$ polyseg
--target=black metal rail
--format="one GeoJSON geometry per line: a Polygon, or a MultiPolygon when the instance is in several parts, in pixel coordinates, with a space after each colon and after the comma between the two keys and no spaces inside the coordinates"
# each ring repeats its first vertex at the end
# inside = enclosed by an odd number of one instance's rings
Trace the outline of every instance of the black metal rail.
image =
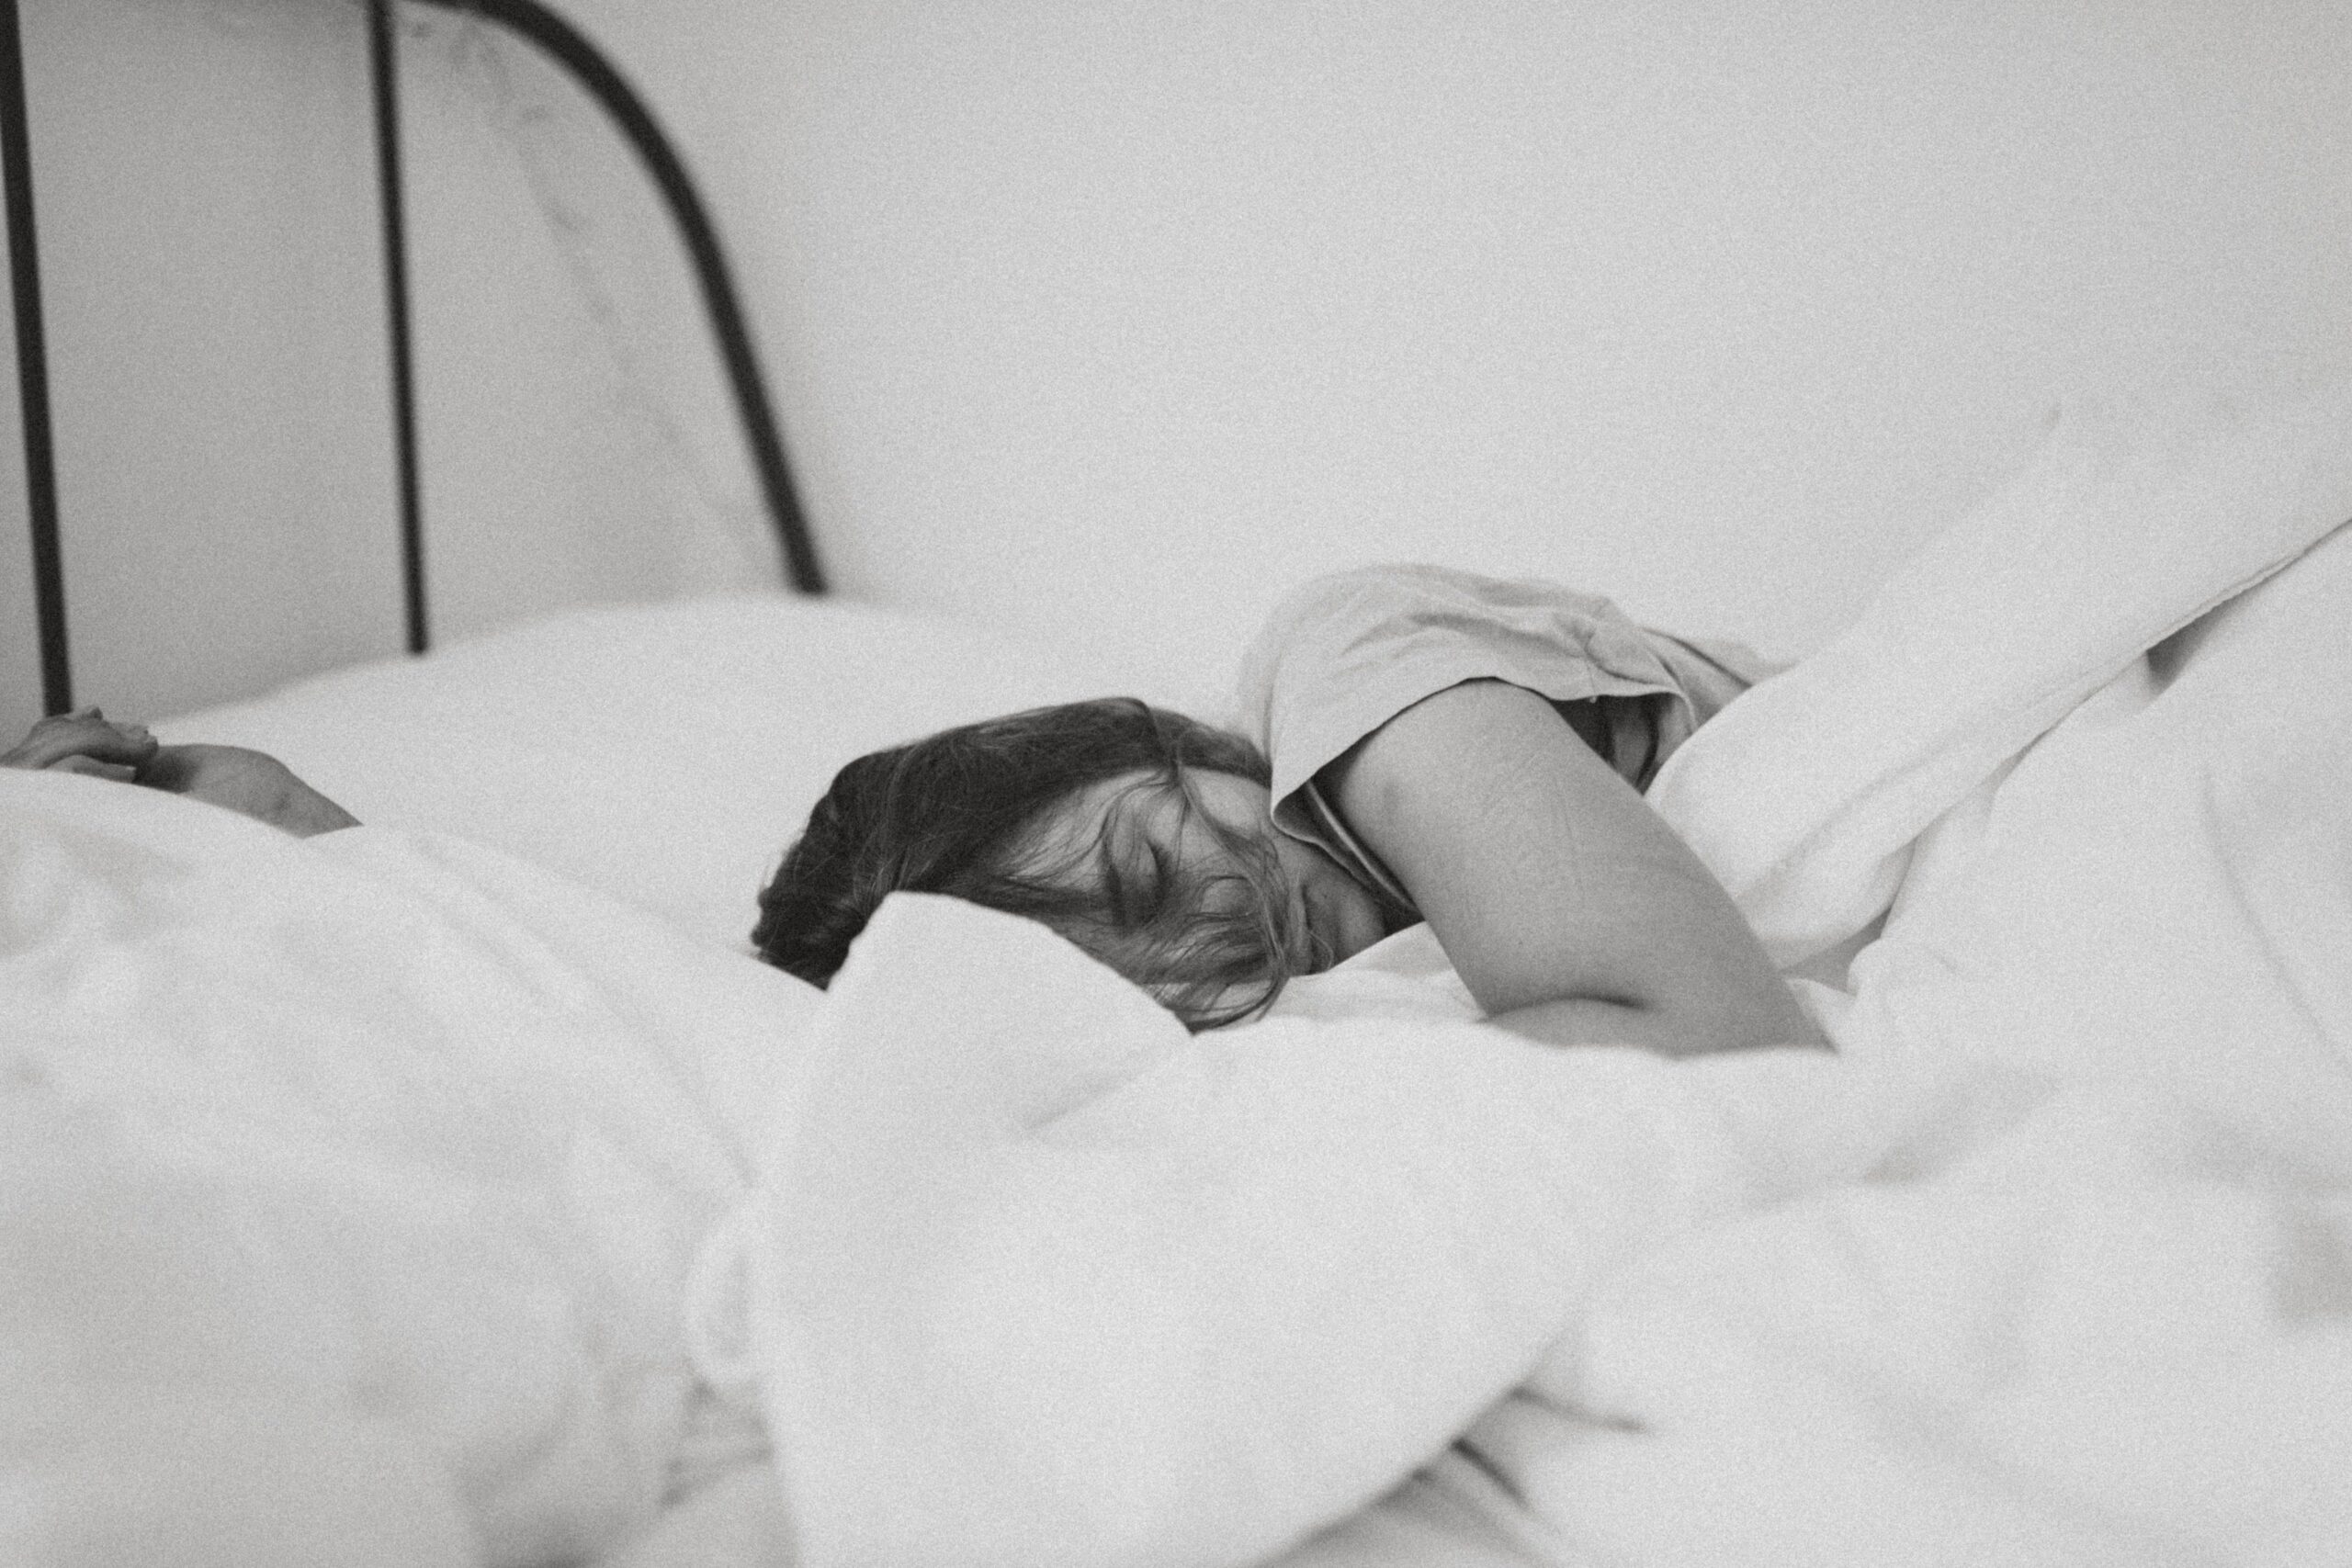
{"type": "Polygon", "coordinates": [[[428,587],[424,563],[421,473],[416,435],[404,179],[402,171],[397,42],[390,0],[368,0],[370,67],[389,344],[389,357],[406,645],[411,654],[423,654],[430,646],[428,587]]]}
{"type": "Polygon", "coordinates": [[[628,141],[661,193],[693,268],[757,479],[794,588],[807,594],[823,593],[826,586],[811,535],[797,494],[773,408],[729,264],[707,209],[684,163],[644,101],[601,51],[576,28],[539,0],[415,0],[492,21],[527,39],[566,68],[575,81],[599,103],[628,141]]]}
{"type": "Polygon", "coordinates": [[[45,713],[62,713],[73,706],[70,656],[30,154],[29,124],[17,0],[0,0],[0,175],[4,176],[33,577],[45,713]]]}
{"type": "MultiPolygon", "coordinates": [[[[690,262],[770,522],[793,588],[807,594],[827,590],[811,531],[801,507],[744,312],[718,234],[684,163],[644,101],[594,42],[540,0],[414,0],[482,18],[528,40],[566,69],[620,130],[658,189],[690,262]]],[[[5,178],[44,706],[56,713],[72,705],[70,654],[34,209],[30,141],[17,0],[0,0],[0,170],[5,178]]],[[[406,629],[410,651],[422,652],[430,640],[425,572],[399,96],[394,0],[366,0],[382,230],[406,629]]]]}

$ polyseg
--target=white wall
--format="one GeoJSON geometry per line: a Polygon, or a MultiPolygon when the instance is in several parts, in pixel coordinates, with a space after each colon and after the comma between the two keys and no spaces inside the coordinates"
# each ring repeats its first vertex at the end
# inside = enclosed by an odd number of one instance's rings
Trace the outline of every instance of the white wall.
{"type": "MultiPolygon", "coordinates": [[[[232,688],[271,673],[240,628],[268,625],[286,669],[355,655],[384,643],[386,594],[367,592],[391,563],[349,548],[345,531],[322,526],[329,500],[350,513],[385,512],[389,472],[382,442],[356,438],[380,423],[381,369],[365,378],[382,339],[355,310],[376,276],[364,240],[366,144],[337,111],[364,98],[358,55],[336,47],[355,21],[342,7],[168,7],[101,0],[36,0],[23,9],[65,565],[79,695],[122,708],[150,667],[175,670],[195,694],[232,688]],[[298,575],[325,587],[299,600],[277,590],[298,575]]],[[[6,688],[12,729],[37,696],[37,665],[11,665],[6,688]]],[[[6,570],[21,585],[28,558],[11,529],[6,570]]],[[[12,486],[6,501],[20,521],[23,492],[12,486]]]]}
{"type": "MultiPolygon", "coordinates": [[[[1665,623],[1802,650],[1839,625],[1891,562],[2022,459],[2055,398],[2183,378],[2260,389],[2352,367],[2352,12],[2328,0],[1788,0],[1783,4],[1152,0],[570,0],[565,9],[628,63],[703,170],[750,285],[797,464],[835,573],[853,592],[1027,625],[1104,661],[1205,682],[1288,581],[1357,559],[1415,556],[1572,579],[1665,623]]],[[[409,75],[425,296],[427,457],[454,629],[563,598],[700,586],[759,566],[748,488],[664,235],[596,118],[522,53],[415,14],[409,75]],[[555,524],[580,519],[597,543],[556,574],[535,566],[555,524]],[[642,515],[682,517],[699,554],[622,543],[642,515]]],[[[140,99],[220,101],[164,117],[271,171],[260,218],[343,257],[291,271],[154,255],[215,210],[71,221],[58,243],[125,274],[65,308],[89,325],[198,271],[238,323],[161,353],[123,340],[83,366],[71,504],[141,520],[75,572],[120,605],[98,643],[213,587],[214,558],[167,544],[199,509],[246,554],[323,493],[352,515],[379,507],[384,459],[355,434],[369,393],[275,360],[287,322],[338,344],[326,306],[373,288],[366,151],[356,9],[335,0],[28,0],[43,141],[82,145],[109,186],[140,99]],[[143,29],[161,62],[143,74],[64,58],[75,38],[106,26],[143,29]],[[206,378],[241,356],[263,386],[238,410],[207,409],[206,378]]],[[[279,643],[288,665],[386,638],[368,613],[279,643]]],[[[379,352],[367,324],[329,359],[347,370],[379,352]]],[[[203,660],[224,691],[263,672],[203,660]]],[[[179,164],[143,180],[207,188],[179,164]]]]}
{"type": "Polygon", "coordinates": [[[1882,570],[2023,457],[2056,397],[2187,377],[2257,388],[2352,364],[2352,11],[2331,0],[1792,0],[1776,6],[1481,0],[1263,4],[1012,0],[983,7],[854,0],[728,6],[746,41],[724,51],[668,51],[639,8],[602,0],[582,11],[653,70],[699,89],[677,107],[716,159],[797,378],[796,419],[833,556],[849,583],[886,598],[1011,618],[1091,643],[1224,655],[1287,580],[1348,560],[1415,555],[1572,578],[1662,619],[1801,650],[1843,622],[1882,570]]]}
{"type": "MultiPolygon", "coordinates": [[[[381,254],[363,11],[348,0],[23,0],[76,695],[126,716],[157,716],[252,692],[322,667],[396,652],[402,641],[381,254]]],[[[589,107],[528,55],[485,48],[475,23],[412,8],[401,24],[428,558],[437,633],[451,637],[561,603],[765,582],[773,572],[740,459],[726,444],[716,378],[700,349],[651,367],[627,365],[580,249],[628,298],[633,332],[655,343],[696,341],[700,329],[647,194],[589,107]],[[558,179],[534,178],[526,149],[552,135],[561,143],[558,179]]],[[[12,356],[0,501],[0,726],[13,737],[40,706],[12,356]]]]}
{"type": "Polygon", "coordinates": [[[599,108],[535,51],[480,22],[411,6],[402,51],[425,503],[438,634],[455,637],[573,603],[771,586],[779,580],[775,553],[691,278],[656,194],[599,108]]]}

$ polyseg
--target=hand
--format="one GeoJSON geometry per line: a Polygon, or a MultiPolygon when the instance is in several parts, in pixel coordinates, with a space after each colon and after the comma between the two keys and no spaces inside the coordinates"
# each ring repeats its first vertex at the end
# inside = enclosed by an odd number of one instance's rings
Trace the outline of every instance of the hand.
{"type": "Polygon", "coordinates": [[[187,795],[244,815],[301,838],[357,825],[356,819],[307,784],[273,756],[242,748],[214,745],[161,746],[142,726],[110,723],[96,706],[39,720],[20,743],[0,754],[0,766],[85,773],[187,795]]]}
{"type": "Polygon", "coordinates": [[[303,839],[357,825],[357,819],[309,785],[274,757],[246,749],[217,745],[158,746],[136,773],[138,784],[190,796],[255,818],[303,839]]]}
{"type": "Polygon", "coordinates": [[[78,773],[128,782],[156,754],[159,745],[141,725],[118,725],[105,719],[100,710],[94,706],[42,718],[34,725],[21,742],[0,754],[0,767],[78,773]]]}

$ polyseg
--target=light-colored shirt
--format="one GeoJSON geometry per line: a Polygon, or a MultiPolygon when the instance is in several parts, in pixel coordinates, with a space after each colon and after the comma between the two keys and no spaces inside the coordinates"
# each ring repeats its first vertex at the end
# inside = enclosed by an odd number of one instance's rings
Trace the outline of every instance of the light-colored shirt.
{"type": "Polygon", "coordinates": [[[1244,655],[1237,681],[1237,718],[1272,761],[1274,824],[1285,833],[1318,846],[1408,915],[1413,907],[1401,886],[1355,838],[1316,781],[1319,772],[1407,707],[1463,682],[1494,678],[1534,692],[1558,705],[1594,703],[1604,734],[1595,749],[1637,790],[1645,788],[1671,751],[1729,702],[1773,669],[1736,643],[1681,638],[1637,626],[1607,599],[1538,580],[1501,580],[1438,567],[1396,565],[1357,570],[1314,580],[1282,599],[1244,655]]]}

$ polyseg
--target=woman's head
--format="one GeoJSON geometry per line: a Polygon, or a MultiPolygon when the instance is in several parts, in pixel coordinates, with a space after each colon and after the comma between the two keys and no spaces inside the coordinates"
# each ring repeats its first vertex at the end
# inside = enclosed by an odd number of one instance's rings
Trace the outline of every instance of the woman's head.
{"type": "Polygon", "coordinates": [[[1245,739],[1133,699],[1107,699],[1029,711],[956,728],[856,760],[840,772],[763,896],[753,942],[764,959],[819,985],[827,984],[882,898],[898,890],[944,894],[1042,920],[1148,990],[1196,1029],[1234,1021],[1263,1008],[1288,977],[1340,957],[1306,901],[1323,872],[1298,858],[1313,852],[1278,841],[1266,818],[1267,761],[1245,739]]]}

